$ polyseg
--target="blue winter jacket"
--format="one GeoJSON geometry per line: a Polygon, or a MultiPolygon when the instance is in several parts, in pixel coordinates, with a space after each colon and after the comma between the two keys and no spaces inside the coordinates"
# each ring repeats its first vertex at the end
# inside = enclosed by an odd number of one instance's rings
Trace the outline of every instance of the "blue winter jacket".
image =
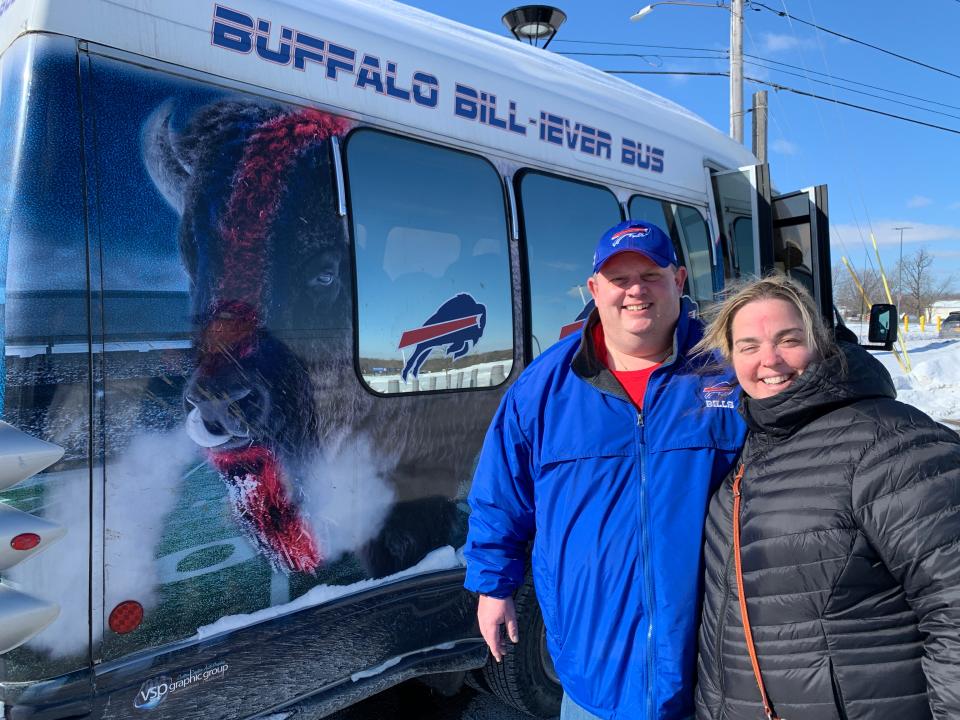
{"type": "Polygon", "coordinates": [[[701,590],[701,540],[708,498],[735,460],[744,438],[744,428],[736,407],[739,392],[731,375],[713,363],[689,360],[687,351],[701,337],[701,327],[684,306],[676,329],[673,354],[650,378],[640,413],[610,371],[596,357],[592,339],[595,311],[581,333],[552,346],[525,370],[504,397],[488,431],[469,498],[472,511],[466,548],[466,588],[498,598],[508,597],[523,583],[529,543],[533,539],[532,561],[534,582],[547,631],[547,644],[564,689],[578,705],[606,720],[676,720],[692,717],[697,628],[701,590]]]}

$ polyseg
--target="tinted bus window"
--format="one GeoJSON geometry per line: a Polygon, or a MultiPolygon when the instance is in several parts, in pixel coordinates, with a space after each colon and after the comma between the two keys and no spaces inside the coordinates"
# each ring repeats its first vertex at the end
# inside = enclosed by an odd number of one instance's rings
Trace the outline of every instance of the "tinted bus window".
{"type": "Polygon", "coordinates": [[[592,254],[597,241],[603,232],[621,220],[619,204],[612,192],[604,188],[533,172],[523,174],[520,183],[520,197],[529,273],[532,340],[532,356],[536,356],[559,339],[578,330],[584,318],[580,317],[591,299],[586,282],[592,271],[592,254]]]}
{"type": "Polygon", "coordinates": [[[360,130],[350,137],[346,148],[356,260],[360,373],[365,383],[375,392],[392,393],[488,387],[502,383],[511,371],[513,352],[512,300],[505,202],[500,177],[491,164],[475,156],[371,130],[360,130]]]}
{"type": "Polygon", "coordinates": [[[695,208],[645,196],[638,195],[631,198],[629,205],[630,218],[644,220],[657,225],[666,231],[672,239],[679,261],[687,267],[688,275],[685,291],[699,303],[713,301],[714,293],[712,274],[712,262],[708,228],[702,216],[695,208]]]}

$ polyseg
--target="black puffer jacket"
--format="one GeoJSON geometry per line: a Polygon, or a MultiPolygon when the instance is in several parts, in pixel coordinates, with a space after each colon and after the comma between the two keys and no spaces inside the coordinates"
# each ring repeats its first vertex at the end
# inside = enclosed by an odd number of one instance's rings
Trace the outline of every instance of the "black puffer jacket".
{"type": "MultiPolygon", "coordinates": [[[[741,535],[744,591],[763,678],[775,712],[790,720],[957,720],[960,716],[960,438],[919,411],[894,400],[895,392],[887,371],[861,347],[843,345],[850,372],[844,374],[837,358],[811,365],[792,387],[772,398],[756,401],[744,397],[742,411],[751,430],[743,452],[741,535]]],[[[732,478],[728,478],[711,501],[706,530],[706,591],[701,628],[697,720],[758,720],[765,718],[743,635],[732,552],[732,478]]]]}

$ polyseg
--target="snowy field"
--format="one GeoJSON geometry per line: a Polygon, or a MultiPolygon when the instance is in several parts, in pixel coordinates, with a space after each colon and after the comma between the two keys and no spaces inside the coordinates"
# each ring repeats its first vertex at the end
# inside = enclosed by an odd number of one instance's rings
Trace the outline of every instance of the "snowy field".
{"type": "MultiPolygon", "coordinates": [[[[928,325],[926,330],[922,332],[912,324],[909,332],[901,335],[909,361],[910,372],[905,370],[892,352],[871,351],[890,372],[895,384],[899,400],[917,407],[935,419],[945,423],[960,431],[960,339],[938,338],[935,325],[928,325]]],[[[851,331],[865,333],[865,328],[855,324],[850,324],[851,331]]]]}

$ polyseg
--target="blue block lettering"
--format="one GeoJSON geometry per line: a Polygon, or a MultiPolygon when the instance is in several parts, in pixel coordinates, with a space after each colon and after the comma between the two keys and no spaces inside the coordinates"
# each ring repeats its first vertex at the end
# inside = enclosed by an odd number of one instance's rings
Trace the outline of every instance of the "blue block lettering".
{"type": "Polygon", "coordinates": [[[455,87],[455,105],[454,109],[455,115],[471,120],[476,120],[478,116],[479,102],[478,103],[479,96],[477,92],[471,88],[457,83],[455,87]]]}
{"type": "Polygon", "coordinates": [[[230,50],[243,53],[249,53],[253,48],[252,33],[254,23],[252,17],[218,5],[215,8],[215,17],[212,32],[212,44],[230,50]]]}
{"type": "Polygon", "coordinates": [[[435,76],[422,72],[416,72],[413,77],[412,93],[413,93],[414,102],[425,107],[436,107],[438,103],[439,91],[439,81],[435,76]]]}
{"type": "Polygon", "coordinates": [[[336,80],[338,71],[342,70],[348,73],[354,73],[356,56],[353,50],[329,43],[327,49],[327,57],[326,62],[327,68],[326,77],[336,80]]]}
{"type": "Polygon", "coordinates": [[[294,67],[300,70],[304,70],[308,60],[322,65],[325,61],[325,42],[322,40],[298,31],[296,34],[296,38],[294,46],[294,67]]]}

